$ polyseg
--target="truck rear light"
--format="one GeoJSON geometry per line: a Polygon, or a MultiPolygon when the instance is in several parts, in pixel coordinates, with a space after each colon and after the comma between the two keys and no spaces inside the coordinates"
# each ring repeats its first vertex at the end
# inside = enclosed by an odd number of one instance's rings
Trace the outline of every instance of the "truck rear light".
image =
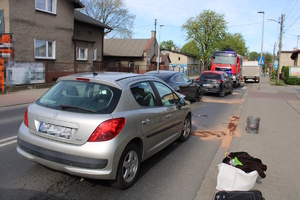
{"type": "Polygon", "coordinates": [[[126,122],[125,118],[115,118],[117,119],[112,119],[102,122],[94,131],[90,137],[88,141],[89,142],[99,142],[111,140],[119,134],[123,128],[126,122]]]}

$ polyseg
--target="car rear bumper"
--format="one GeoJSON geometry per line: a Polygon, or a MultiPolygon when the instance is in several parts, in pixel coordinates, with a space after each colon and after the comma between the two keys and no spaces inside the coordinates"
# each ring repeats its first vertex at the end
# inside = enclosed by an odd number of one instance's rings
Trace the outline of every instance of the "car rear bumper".
{"type": "Polygon", "coordinates": [[[72,145],[46,139],[35,135],[29,132],[28,128],[22,123],[18,133],[17,145],[17,152],[29,160],[43,165],[52,169],[64,172],[81,177],[96,179],[111,180],[115,179],[118,161],[119,157],[114,154],[109,154],[108,146],[99,145],[99,143],[87,143],[80,146],[76,145],[72,145]]]}

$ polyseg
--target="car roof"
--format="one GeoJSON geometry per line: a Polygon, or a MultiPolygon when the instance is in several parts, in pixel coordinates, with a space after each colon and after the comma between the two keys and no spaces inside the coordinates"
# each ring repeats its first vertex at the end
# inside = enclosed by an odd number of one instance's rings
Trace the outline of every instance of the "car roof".
{"type": "Polygon", "coordinates": [[[174,71],[161,70],[157,71],[150,71],[145,73],[145,75],[149,75],[157,77],[165,81],[167,81],[176,74],[180,74],[182,72],[174,71]]]}
{"type": "Polygon", "coordinates": [[[201,73],[204,74],[210,74],[208,73],[213,74],[218,74],[222,75],[222,74],[227,72],[219,71],[205,71],[201,73]]]}
{"type": "Polygon", "coordinates": [[[146,75],[130,73],[122,72],[108,72],[104,71],[106,72],[95,72],[97,73],[90,72],[74,74],[62,77],[60,77],[57,81],[57,82],[62,81],[66,81],[68,80],[73,81],[78,79],[78,78],[83,80],[80,81],[86,81],[83,79],[90,79],[87,81],[90,81],[108,84],[113,85],[118,88],[122,89],[121,85],[125,85],[129,82],[137,80],[162,80],[158,78],[150,75],[146,75]]]}

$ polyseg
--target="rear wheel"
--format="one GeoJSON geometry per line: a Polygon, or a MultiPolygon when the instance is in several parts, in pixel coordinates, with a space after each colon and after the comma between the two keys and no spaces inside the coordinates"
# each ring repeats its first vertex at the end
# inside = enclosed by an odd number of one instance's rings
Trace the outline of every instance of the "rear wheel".
{"type": "Polygon", "coordinates": [[[188,138],[190,134],[191,130],[191,118],[189,114],[185,119],[182,129],[181,135],[179,139],[182,141],[186,141],[188,138]]]}
{"type": "Polygon", "coordinates": [[[220,97],[224,97],[225,95],[225,88],[223,88],[221,92],[219,94],[220,97]]]}
{"type": "Polygon", "coordinates": [[[195,100],[196,102],[200,101],[200,100],[202,97],[202,92],[200,88],[197,92],[195,100]]]}
{"type": "Polygon", "coordinates": [[[116,180],[112,181],[111,182],[111,186],[117,188],[122,189],[126,189],[132,186],[136,179],[139,171],[140,163],[140,154],[139,149],[137,145],[133,143],[130,143],[125,149],[120,159],[118,167],[116,180]]]}

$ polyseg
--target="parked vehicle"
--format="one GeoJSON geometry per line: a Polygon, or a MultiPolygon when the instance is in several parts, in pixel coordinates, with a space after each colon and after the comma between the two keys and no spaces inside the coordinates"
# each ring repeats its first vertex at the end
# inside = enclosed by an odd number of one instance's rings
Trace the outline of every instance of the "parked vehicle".
{"type": "Polygon", "coordinates": [[[251,79],[255,81],[255,82],[259,81],[259,70],[260,66],[258,65],[258,61],[245,61],[243,65],[243,75],[245,83],[248,79],[251,79]]]}
{"type": "Polygon", "coordinates": [[[200,76],[196,81],[201,87],[203,93],[216,93],[220,95],[218,96],[224,97],[226,93],[232,94],[233,92],[233,84],[231,79],[226,72],[218,71],[203,71],[200,76]]]}
{"type": "Polygon", "coordinates": [[[234,86],[235,87],[239,86],[241,81],[242,81],[243,75],[242,77],[243,61],[243,57],[239,55],[238,55],[235,51],[232,50],[228,51],[217,51],[213,54],[212,59],[211,71],[224,71],[231,76],[234,86]]]}
{"type": "Polygon", "coordinates": [[[192,117],[190,103],[179,97],[175,91],[160,79],[150,76],[126,73],[110,72],[103,72],[99,73],[90,73],[76,74],[59,78],[56,84],[34,103],[28,106],[24,116],[24,120],[19,128],[17,142],[17,151],[28,159],[56,170],[66,172],[73,175],[95,179],[110,180],[112,187],[123,189],[130,187],[136,179],[140,168],[140,163],[161,150],[178,138],[182,141],[187,140],[190,134],[192,117]]]}
{"type": "Polygon", "coordinates": [[[201,88],[196,82],[192,80],[184,74],[180,72],[172,71],[161,70],[157,71],[149,71],[144,74],[154,76],[161,79],[171,86],[175,91],[180,93],[184,95],[186,100],[200,101],[202,97],[202,93],[201,88]]]}

